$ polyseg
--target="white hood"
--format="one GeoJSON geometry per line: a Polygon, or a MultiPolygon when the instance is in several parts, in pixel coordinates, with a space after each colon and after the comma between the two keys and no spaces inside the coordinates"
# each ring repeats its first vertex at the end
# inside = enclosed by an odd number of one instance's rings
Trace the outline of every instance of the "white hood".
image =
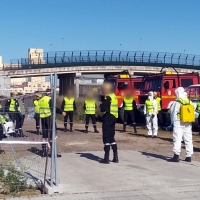
{"type": "Polygon", "coordinates": [[[183,87],[178,87],[175,91],[175,92],[177,99],[182,98],[186,97],[185,96],[185,91],[183,87]]]}
{"type": "Polygon", "coordinates": [[[151,90],[148,94],[148,98],[149,100],[153,100],[154,98],[153,92],[151,90]]]}

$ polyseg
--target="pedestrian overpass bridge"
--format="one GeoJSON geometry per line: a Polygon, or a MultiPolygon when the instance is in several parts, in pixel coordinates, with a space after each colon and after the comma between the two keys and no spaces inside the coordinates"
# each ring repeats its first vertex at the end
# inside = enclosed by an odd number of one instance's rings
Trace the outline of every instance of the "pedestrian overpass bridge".
{"type": "MultiPolygon", "coordinates": [[[[78,79],[83,74],[103,74],[109,72],[119,72],[125,70],[129,70],[130,74],[134,74],[136,72],[152,73],[153,72],[157,73],[163,68],[169,68],[171,71],[173,67],[180,73],[196,72],[200,72],[200,56],[178,53],[149,52],[127,51],[68,51],[66,52],[50,52],[38,54],[37,56],[33,57],[17,59],[12,59],[9,64],[4,64],[3,69],[3,74],[12,78],[20,77],[39,76],[49,75],[54,73],[56,71],[60,80],[60,93],[63,94],[66,87],[74,84],[74,79],[78,79]]],[[[76,81],[77,84],[80,81],[76,81]]]]}

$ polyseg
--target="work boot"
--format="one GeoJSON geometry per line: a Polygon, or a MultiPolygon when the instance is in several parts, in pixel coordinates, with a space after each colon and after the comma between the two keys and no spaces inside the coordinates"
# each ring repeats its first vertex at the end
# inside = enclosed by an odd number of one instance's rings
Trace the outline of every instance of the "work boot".
{"type": "Polygon", "coordinates": [[[87,128],[84,132],[84,133],[88,133],[88,129],[87,128]]]}
{"type": "Polygon", "coordinates": [[[67,126],[64,127],[64,132],[67,132],[67,126]]]}
{"type": "Polygon", "coordinates": [[[19,132],[19,137],[25,137],[24,133],[23,135],[23,131],[20,127],[19,132]]]}
{"type": "Polygon", "coordinates": [[[126,132],[126,125],[124,123],[123,128],[123,132],[126,132]]]}
{"type": "Polygon", "coordinates": [[[191,157],[186,157],[185,161],[187,162],[191,162],[191,157]]]}
{"type": "Polygon", "coordinates": [[[118,155],[116,151],[113,155],[113,159],[112,162],[117,163],[119,162],[118,157],[118,155]]]}
{"type": "Polygon", "coordinates": [[[174,157],[166,161],[171,162],[180,162],[179,157],[179,155],[174,154],[174,157]]]}
{"type": "Polygon", "coordinates": [[[70,132],[73,132],[73,128],[72,130],[73,124],[70,124],[70,132]]]}
{"type": "Polygon", "coordinates": [[[39,135],[40,135],[40,129],[38,128],[36,128],[36,134],[39,135]]]}
{"type": "Polygon", "coordinates": [[[134,129],[134,133],[137,133],[136,125],[134,123],[133,127],[134,129]]]}
{"type": "Polygon", "coordinates": [[[94,129],[94,133],[98,133],[100,132],[96,129],[94,129]]]}
{"type": "Polygon", "coordinates": [[[104,164],[109,164],[110,163],[109,158],[109,154],[105,154],[104,159],[102,159],[98,162],[104,164]]]}

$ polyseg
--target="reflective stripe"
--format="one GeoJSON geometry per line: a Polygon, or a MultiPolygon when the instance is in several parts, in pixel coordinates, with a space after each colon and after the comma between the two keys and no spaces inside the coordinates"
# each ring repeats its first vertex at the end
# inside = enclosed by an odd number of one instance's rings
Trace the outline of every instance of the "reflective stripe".
{"type": "Polygon", "coordinates": [[[110,145],[110,143],[106,143],[104,144],[105,146],[110,145]]]}
{"type": "Polygon", "coordinates": [[[117,142],[113,142],[113,143],[110,144],[112,145],[117,144],[115,143],[117,142]]]}
{"type": "Polygon", "coordinates": [[[125,102],[124,110],[133,110],[133,98],[124,98],[124,104],[125,102]]]}
{"type": "Polygon", "coordinates": [[[146,108],[146,112],[149,113],[153,113],[153,101],[150,101],[148,98],[145,102],[146,108]]]}
{"type": "Polygon", "coordinates": [[[64,111],[73,111],[74,109],[73,105],[74,103],[75,98],[74,100],[74,98],[70,98],[64,97],[65,104],[64,107],[64,111]]]}

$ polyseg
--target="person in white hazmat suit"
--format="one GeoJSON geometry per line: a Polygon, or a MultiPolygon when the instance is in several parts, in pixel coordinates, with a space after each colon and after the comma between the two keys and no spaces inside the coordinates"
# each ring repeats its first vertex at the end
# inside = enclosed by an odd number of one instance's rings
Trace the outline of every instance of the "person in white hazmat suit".
{"type": "Polygon", "coordinates": [[[181,144],[182,140],[184,140],[186,151],[186,157],[185,161],[187,162],[191,162],[191,157],[193,153],[192,131],[192,127],[191,123],[185,123],[180,121],[180,111],[181,103],[178,101],[185,102],[183,101],[188,101],[191,105],[192,103],[187,97],[187,93],[185,92],[183,87],[178,87],[175,91],[176,97],[178,98],[174,102],[170,109],[171,115],[171,122],[173,125],[173,147],[174,157],[168,160],[168,162],[179,162],[179,158],[181,150],[181,144]]]}
{"type": "Polygon", "coordinates": [[[157,112],[158,112],[157,106],[157,102],[154,98],[153,92],[151,90],[148,94],[148,99],[145,101],[144,112],[146,119],[146,124],[148,131],[148,136],[146,137],[157,137],[158,129],[158,128],[157,112]]]}

